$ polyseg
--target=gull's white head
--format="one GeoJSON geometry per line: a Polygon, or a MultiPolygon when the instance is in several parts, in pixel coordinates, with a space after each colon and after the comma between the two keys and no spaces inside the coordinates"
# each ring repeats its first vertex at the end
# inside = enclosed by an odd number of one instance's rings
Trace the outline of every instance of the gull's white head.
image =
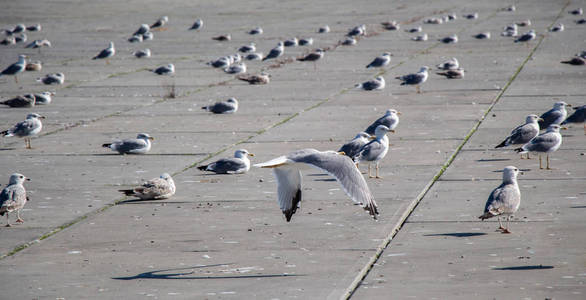
{"type": "Polygon", "coordinates": [[[172,180],[172,179],[171,175],[167,173],[164,173],[160,175],[160,178],[165,180],[167,181],[172,180]]]}
{"type": "Polygon", "coordinates": [[[114,44],[111,40],[109,43],[109,48],[112,49],[114,48],[114,44]]]}
{"type": "Polygon", "coordinates": [[[419,72],[420,73],[424,73],[429,72],[427,71],[431,69],[427,66],[422,66],[419,72]]]}
{"type": "Polygon", "coordinates": [[[246,158],[248,156],[254,156],[254,154],[248,152],[248,150],[244,149],[239,149],[235,151],[234,156],[234,157],[239,158],[246,158]]]}
{"type": "Polygon", "coordinates": [[[540,118],[540,117],[534,114],[531,114],[526,117],[526,123],[537,123],[540,118]]]}
{"type": "Polygon", "coordinates": [[[383,138],[386,134],[388,132],[394,132],[394,130],[389,129],[387,126],[383,125],[378,125],[375,130],[375,135],[377,139],[379,139],[383,138]]]}
{"type": "Polygon", "coordinates": [[[44,119],[45,117],[40,115],[36,113],[29,113],[26,117],[26,119],[44,119]]]}
{"type": "Polygon", "coordinates": [[[555,132],[559,133],[559,132],[561,128],[561,126],[557,124],[552,124],[547,127],[546,132],[555,132]]]}
{"type": "Polygon", "coordinates": [[[519,170],[517,167],[513,166],[508,166],[503,169],[503,182],[516,182],[517,176],[519,174],[519,170]]]}
{"type": "Polygon", "coordinates": [[[11,175],[9,179],[9,183],[10,185],[15,184],[23,184],[25,180],[29,180],[25,176],[19,173],[15,173],[11,175]]]}
{"type": "Polygon", "coordinates": [[[142,139],[146,141],[151,141],[155,139],[148,134],[146,133],[140,133],[137,135],[137,139],[142,139]]]}
{"type": "Polygon", "coordinates": [[[563,101],[559,101],[554,104],[554,108],[557,109],[562,109],[566,106],[570,106],[570,105],[563,101]]]}

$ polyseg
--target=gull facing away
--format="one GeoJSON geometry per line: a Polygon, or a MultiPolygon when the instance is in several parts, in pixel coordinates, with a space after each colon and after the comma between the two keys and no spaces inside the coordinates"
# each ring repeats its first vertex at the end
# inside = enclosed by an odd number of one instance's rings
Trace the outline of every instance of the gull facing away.
{"type": "Polygon", "coordinates": [[[465,70],[461,68],[456,68],[458,69],[454,69],[448,70],[444,72],[438,72],[435,74],[439,75],[444,76],[449,79],[460,79],[464,77],[465,75],[465,70]]]}
{"type": "Polygon", "coordinates": [[[422,84],[427,80],[428,76],[428,71],[430,68],[426,66],[423,66],[419,71],[419,72],[397,77],[395,78],[402,81],[401,85],[415,85],[416,87],[417,93],[421,93],[420,86],[422,84]]]}
{"type": "Polygon", "coordinates": [[[101,51],[99,54],[92,58],[92,60],[101,59],[106,59],[106,63],[109,64],[109,58],[114,56],[115,54],[114,42],[110,42],[109,45],[109,47],[102,50],[101,51]]]}
{"type": "Polygon", "coordinates": [[[139,133],[135,139],[127,139],[114,141],[113,143],[106,143],[101,146],[105,148],[110,148],[111,150],[116,151],[120,154],[146,154],[151,148],[151,141],[155,139],[146,133],[139,133]]]}
{"type": "Polygon", "coordinates": [[[224,158],[216,161],[210,164],[197,167],[200,170],[205,171],[209,171],[214,172],[218,174],[242,174],[247,172],[250,168],[250,161],[248,156],[254,156],[254,154],[250,153],[245,149],[239,149],[234,152],[234,157],[230,158],[224,158]]]}
{"type": "Polygon", "coordinates": [[[169,65],[159,67],[155,69],[152,69],[151,71],[159,75],[171,75],[175,73],[175,68],[173,64],[167,64],[169,65]]]}
{"type": "Polygon", "coordinates": [[[335,178],[342,187],[345,193],[356,203],[362,206],[375,219],[378,214],[377,205],[371,193],[365,180],[353,163],[351,159],[334,151],[320,151],[313,149],[302,149],[276,158],[263,163],[255,164],[254,167],[267,168],[272,168],[277,182],[278,203],[288,223],[299,207],[302,200],[302,180],[301,169],[310,166],[326,172],[331,176],[335,178]]]}
{"type": "Polygon", "coordinates": [[[381,76],[376,76],[374,80],[370,80],[357,85],[354,87],[361,89],[369,91],[374,90],[380,90],[384,89],[385,85],[385,81],[383,77],[381,76]]]}
{"type": "Polygon", "coordinates": [[[10,107],[19,107],[17,108],[28,107],[26,108],[34,107],[36,103],[36,98],[34,94],[26,94],[24,95],[19,95],[13,98],[7,100],[1,101],[0,102],[1,105],[6,105],[10,107]]]}
{"type": "Polygon", "coordinates": [[[370,67],[379,68],[383,67],[388,66],[391,60],[391,53],[387,52],[385,52],[380,56],[376,57],[373,61],[366,66],[366,68],[372,68],[370,67]]]}
{"type": "MultiPolygon", "coordinates": [[[[530,114],[526,118],[525,124],[519,126],[512,130],[510,135],[502,142],[494,148],[498,148],[505,147],[511,145],[526,144],[534,138],[539,134],[539,126],[538,122],[541,118],[534,114],[530,114]]],[[[527,159],[529,159],[529,153],[527,153],[527,159]]]]}
{"type": "Polygon", "coordinates": [[[270,50],[269,54],[261,60],[264,61],[269,59],[273,59],[283,55],[284,51],[284,44],[281,40],[276,47],[270,50]]]}
{"type": "Polygon", "coordinates": [[[339,153],[343,153],[350,158],[356,157],[355,156],[359,153],[363,146],[367,144],[371,139],[372,141],[372,136],[369,134],[365,132],[360,132],[350,141],[341,146],[341,147],[338,151],[339,153]]]}
{"type": "Polygon", "coordinates": [[[15,79],[15,82],[18,83],[18,80],[17,75],[25,70],[26,66],[26,56],[24,55],[19,55],[19,58],[17,62],[12,64],[6,68],[1,72],[0,73],[0,77],[4,75],[13,75],[15,79]]]}
{"type": "Polygon", "coordinates": [[[503,169],[503,182],[496,188],[492,191],[485,205],[484,214],[478,217],[482,220],[494,217],[498,217],[499,227],[498,229],[503,233],[511,233],[509,230],[509,222],[513,215],[518,209],[520,205],[521,196],[517,181],[517,176],[519,173],[519,169],[513,166],[508,166],[503,169]],[[503,228],[501,221],[501,215],[505,216],[507,221],[507,226],[503,228]]]}
{"type": "Polygon", "coordinates": [[[565,125],[569,123],[583,123],[584,131],[585,135],[586,133],[586,122],[585,124],[586,116],[586,105],[582,105],[584,106],[575,107],[575,112],[566,119],[561,125],[565,125]]]}
{"type": "Polygon", "coordinates": [[[190,30],[197,30],[201,29],[203,25],[203,21],[202,20],[198,18],[194,23],[189,29],[190,30]]]}
{"type": "Polygon", "coordinates": [[[134,56],[138,58],[146,58],[151,57],[151,50],[147,48],[147,49],[142,50],[138,50],[134,52],[133,53],[134,56]]]}
{"type": "Polygon", "coordinates": [[[540,130],[546,129],[553,124],[561,124],[565,120],[567,116],[567,112],[565,107],[570,105],[562,101],[554,103],[554,107],[540,116],[541,120],[542,119],[539,123],[540,130]]]}
{"type": "Polygon", "coordinates": [[[401,27],[400,26],[398,22],[393,20],[394,21],[390,21],[382,22],[381,25],[385,28],[383,29],[390,30],[397,30],[401,27]]]}
{"type": "Polygon", "coordinates": [[[215,104],[207,106],[202,107],[202,109],[204,109],[210,112],[217,114],[230,114],[235,113],[238,109],[238,101],[234,98],[229,98],[227,101],[217,102],[215,104]]]}
{"type": "Polygon", "coordinates": [[[36,113],[31,113],[27,115],[25,120],[20,122],[16,124],[11,128],[7,130],[0,132],[0,136],[1,135],[9,137],[13,136],[20,137],[24,138],[25,144],[26,149],[32,149],[31,145],[31,141],[30,137],[37,135],[42,129],[42,124],[41,119],[46,118],[36,113]]]}
{"type": "Polygon", "coordinates": [[[270,80],[271,75],[265,72],[260,73],[262,74],[256,75],[241,75],[237,76],[238,79],[244,81],[249,82],[247,83],[254,85],[267,84],[271,81],[270,80]]]}
{"type": "Polygon", "coordinates": [[[388,109],[384,115],[375,121],[370,125],[367,128],[364,132],[365,132],[370,135],[374,135],[376,129],[379,125],[383,125],[387,127],[391,130],[393,130],[398,126],[400,119],[399,121],[399,116],[401,113],[394,109],[388,109]]]}
{"type": "Polygon", "coordinates": [[[36,81],[41,82],[46,85],[56,85],[54,84],[60,85],[64,83],[64,74],[62,73],[54,73],[52,74],[48,74],[43,77],[37,78],[36,81]]]}
{"type": "Polygon", "coordinates": [[[389,132],[393,132],[395,131],[383,125],[378,125],[375,130],[375,136],[376,138],[365,145],[360,149],[359,153],[354,156],[353,159],[357,167],[360,162],[364,161],[368,162],[368,174],[369,178],[383,178],[379,176],[380,162],[386,155],[388,151],[389,147],[389,142],[388,138],[386,134],[389,132]],[[376,174],[375,176],[371,176],[371,162],[375,162],[376,174]]]}
{"type": "MultiPolygon", "coordinates": [[[[561,127],[556,124],[552,124],[547,128],[546,132],[539,135],[526,144],[519,148],[514,150],[520,153],[535,152],[542,153],[546,153],[547,156],[546,161],[547,159],[546,169],[550,170],[549,157],[549,153],[553,152],[559,149],[562,143],[562,137],[559,131],[561,127]]],[[[541,154],[539,154],[540,169],[543,169],[542,164],[541,154]]]]}
{"type": "Polygon", "coordinates": [[[18,173],[13,173],[10,177],[8,186],[5,187],[0,194],[0,216],[4,216],[6,213],[7,221],[6,227],[10,227],[12,226],[9,221],[9,213],[15,211],[17,212],[17,223],[24,223],[20,216],[20,211],[24,206],[28,200],[26,195],[26,191],[23,185],[25,180],[30,180],[23,175],[18,173]]]}
{"type": "Polygon", "coordinates": [[[169,198],[175,194],[176,189],[175,184],[171,176],[167,173],[163,173],[159,178],[155,178],[143,183],[141,186],[138,186],[131,189],[121,190],[117,190],[123,193],[127,196],[134,196],[139,198],[142,200],[156,200],[165,199],[169,198]]]}

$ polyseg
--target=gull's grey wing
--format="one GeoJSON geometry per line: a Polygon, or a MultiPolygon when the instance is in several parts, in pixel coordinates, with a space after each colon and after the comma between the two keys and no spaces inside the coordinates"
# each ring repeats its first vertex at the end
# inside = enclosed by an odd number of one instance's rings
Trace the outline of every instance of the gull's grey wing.
{"type": "Polygon", "coordinates": [[[112,52],[111,52],[109,48],[108,49],[104,49],[94,58],[105,58],[110,56],[112,52]]]}
{"type": "Polygon", "coordinates": [[[406,85],[409,84],[409,85],[421,83],[424,77],[422,74],[416,73],[414,74],[410,74],[400,77],[400,81],[401,80],[404,82],[400,84],[402,85],[406,85]]]}
{"type": "Polygon", "coordinates": [[[493,190],[488,199],[486,203],[484,213],[488,213],[493,216],[499,215],[503,213],[512,212],[520,200],[520,195],[514,185],[510,184],[502,184],[493,190]]]}
{"type": "Polygon", "coordinates": [[[137,153],[136,150],[141,150],[147,146],[146,142],[144,140],[140,139],[126,139],[120,142],[116,142],[115,145],[116,151],[120,152],[121,153],[132,153],[130,154],[137,153]]]}
{"type": "Polygon", "coordinates": [[[385,147],[380,142],[376,140],[372,140],[363,147],[357,155],[360,159],[365,160],[371,161],[374,160],[384,151],[385,147]]]}
{"type": "Polygon", "coordinates": [[[553,133],[546,133],[532,139],[529,143],[523,146],[524,150],[535,152],[546,152],[555,146],[559,141],[559,136],[553,133]]]}
{"type": "Polygon", "coordinates": [[[386,60],[380,57],[376,57],[370,64],[366,66],[366,68],[373,67],[379,67],[383,65],[384,64],[386,60]]]}
{"type": "Polygon", "coordinates": [[[236,158],[223,158],[213,163],[208,166],[208,170],[211,170],[217,173],[225,174],[228,173],[235,173],[240,171],[246,168],[246,165],[243,160],[236,158]]]}
{"type": "Polygon", "coordinates": [[[23,121],[16,124],[10,131],[13,135],[18,136],[26,136],[34,129],[35,125],[35,124],[32,119],[28,119],[23,121]]]}
{"type": "Polygon", "coordinates": [[[564,117],[563,113],[559,110],[557,110],[553,109],[548,111],[541,115],[541,117],[543,120],[542,122],[540,119],[539,124],[541,130],[546,129],[549,125],[554,124],[559,124],[562,122],[564,117]]]}
{"type": "Polygon", "coordinates": [[[10,185],[5,188],[0,194],[0,213],[6,212],[10,212],[22,208],[26,202],[26,192],[22,186],[23,185],[10,185]]]}
{"type": "Polygon", "coordinates": [[[209,107],[209,110],[214,113],[219,113],[219,114],[228,112],[234,110],[234,106],[231,104],[224,102],[218,102],[213,105],[209,107]]]}
{"type": "Polygon", "coordinates": [[[586,105],[579,107],[577,107],[573,114],[568,117],[562,124],[573,123],[584,123],[586,118],[586,105]]]}
{"type": "Polygon", "coordinates": [[[370,81],[365,82],[362,84],[362,88],[366,90],[373,90],[380,87],[381,85],[382,84],[378,81],[376,80],[372,80],[370,81]]]}
{"type": "Polygon", "coordinates": [[[351,158],[355,157],[360,151],[365,144],[363,140],[364,139],[359,138],[355,139],[354,139],[347,143],[342,146],[338,151],[339,152],[344,152],[346,156],[350,157],[351,158]]]}
{"type": "Polygon", "coordinates": [[[14,63],[2,71],[1,73],[7,75],[12,75],[22,70],[23,66],[22,64],[14,63]]]}
{"type": "Polygon", "coordinates": [[[383,116],[378,119],[369,126],[365,131],[367,133],[371,135],[374,135],[376,127],[380,126],[378,125],[383,125],[387,127],[392,129],[393,125],[396,121],[395,119],[391,118],[391,116],[383,116]]]}
{"type": "Polygon", "coordinates": [[[290,221],[292,216],[296,211],[299,206],[302,199],[301,178],[301,173],[298,168],[283,166],[284,167],[274,168],[273,172],[276,178],[278,186],[277,188],[278,196],[278,201],[280,208],[285,216],[288,223],[290,221]]]}
{"type": "Polygon", "coordinates": [[[528,142],[535,137],[536,137],[539,132],[535,127],[528,124],[525,124],[518,127],[512,131],[510,136],[507,139],[507,145],[514,144],[524,144],[528,142]]]}

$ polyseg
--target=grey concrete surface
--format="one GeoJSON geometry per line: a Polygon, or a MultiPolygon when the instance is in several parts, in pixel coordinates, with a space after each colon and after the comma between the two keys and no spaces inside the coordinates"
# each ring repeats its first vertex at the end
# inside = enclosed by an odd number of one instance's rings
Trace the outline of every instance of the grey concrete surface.
{"type": "MultiPolygon", "coordinates": [[[[18,171],[33,179],[26,186],[32,199],[22,213],[25,223],[11,228],[0,228],[0,288],[7,299],[118,299],[336,299],[351,296],[356,299],[439,299],[584,298],[585,287],[583,206],[586,176],[584,136],[580,125],[565,130],[562,148],[552,155],[552,171],[539,170],[536,159],[522,160],[510,149],[493,149],[527,114],[545,112],[557,98],[573,104],[583,104],[584,69],[558,63],[583,49],[584,30],[566,10],[585,5],[584,1],[516,1],[517,12],[501,12],[511,1],[474,2],[374,1],[358,4],[348,1],[291,1],[219,1],[211,3],[188,1],[112,1],[90,2],[25,0],[5,3],[0,15],[0,27],[41,23],[43,31],[29,34],[29,40],[48,38],[55,46],[38,51],[18,45],[0,47],[0,66],[8,66],[21,52],[44,62],[43,71],[22,73],[19,85],[10,77],[0,77],[0,99],[23,93],[56,90],[53,104],[26,109],[0,108],[0,128],[4,129],[33,111],[47,116],[42,135],[32,140],[33,150],[25,150],[21,139],[3,138],[0,145],[0,179],[18,171]],[[403,112],[397,133],[390,135],[391,150],[382,163],[381,180],[367,179],[382,214],[376,222],[348,199],[339,186],[319,170],[304,173],[304,203],[290,224],[285,221],[276,202],[276,182],[268,170],[251,169],[250,173],[232,176],[207,174],[192,167],[231,154],[240,147],[254,153],[253,164],[300,148],[336,149],[391,107],[403,112]],[[246,62],[251,73],[267,70],[272,76],[270,85],[251,86],[204,64],[211,59],[234,53],[239,46],[254,40],[265,54],[280,40],[292,37],[314,37],[314,47],[331,48],[315,68],[312,63],[288,62],[277,68],[273,62],[246,62]],[[495,222],[477,222],[489,191],[499,183],[502,167],[513,164],[526,171],[520,179],[522,203],[509,235],[494,233],[495,222]],[[394,77],[416,71],[423,65],[433,66],[455,55],[468,73],[463,80],[447,80],[432,73],[421,95],[412,87],[400,87],[394,77]],[[135,201],[124,199],[115,191],[165,173],[173,173],[178,191],[173,198],[161,201],[135,201]],[[119,156],[100,145],[113,139],[131,137],[142,131],[156,137],[150,154],[141,156],[119,156]],[[422,18],[479,11],[479,19],[423,26],[431,40],[414,43],[402,29],[421,24],[422,18]],[[541,37],[525,46],[498,35],[504,25],[529,18],[541,37]],[[142,23],[151,23],[164,14],[171,18],[166,30],[154,32],[155,40],[133,45],[125,41],[142,23]],[[211,115],[199,107],[234,96],[241,102],[238,113],[231,115],[211,115]],[[366,23],[369,34],[352,47],[334,47],[350,27],[366,23]],[[379,74],[385,77],[388,86],[382,91],[362,92],[352,86],[379,74]],[[65,72],[66,84],[46,88],[33,79],[49,72],[65,72]],[[393,52],[392,65],[382,71],[363,68],[374,57],[386,51],[393,52]],[[109,64],[89,59],[110,42],[114,41],[118,52],[109,64]],[[146,69],[173,62],[177,73],[171,77],[153,75],[146,69]],[[384,31],[378,23],[394,19],[403,23],[400,32],[384,31]],[[151,59],[134,59],[130,52],[148,47],[154,52],[151,59]],[[454,45],[439,44],[436,39],[457,32],[461,41],[454,45]],[[563,22],[567,29],[559,34],[545,31],[552,22],[563,22]],[[478,41],[470,36],[484,30],[492,31],[492,40],[478,41]],[[204,19],[204,28],[198,32],[186,31],[197,17],[204,19]],[[231,42],[211,41],[212,35],[232,33],[231,42]],[[266,33],[250,37],[245,31],[261,25],[266,33]],[[402,222],[423,192],[427,192],[406,222],[402,222]],[[401,224],[402,228],[385,249],[380,248],[401,224]],[[329,34],[314,33],[324,23],[333,29],[329,34]],[[169,98],[170,85],[175,87],[177,97],[169,98]],[[441,173],[454,154],[454,163],[441,173]]],[[[311,47],[286,48],[284,59],[307,53],[311,47]]]]}

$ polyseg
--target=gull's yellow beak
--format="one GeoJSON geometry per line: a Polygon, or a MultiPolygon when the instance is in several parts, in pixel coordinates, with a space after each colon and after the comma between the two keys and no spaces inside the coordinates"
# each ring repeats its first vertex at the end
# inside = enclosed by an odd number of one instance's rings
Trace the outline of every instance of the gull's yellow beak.
{"type": "Polygon", "coordinates": [[[398,111],[397,114],[399,115],[403,114],[402,113],[398,111]]]}
{"type": "Polygon", "coordinates": [[[152,141],[154,141],[154,137],[149,137],[148,139],[152,141]]]}
{"type": "Polygon", "coordinates": [[[544,119],[542,118],[538,118],[538,121],[544,121],[544,119]]]}
{"type": "Polygon", "coordinates": [[[248,156],[254,156],[254,154],[252,153],[248,153],[248,156]]]}
{"type": "Polygon", "coordinates": [[[397,132],[393,129],[390,129],[389,132],[393,133],[397,132]]]}

